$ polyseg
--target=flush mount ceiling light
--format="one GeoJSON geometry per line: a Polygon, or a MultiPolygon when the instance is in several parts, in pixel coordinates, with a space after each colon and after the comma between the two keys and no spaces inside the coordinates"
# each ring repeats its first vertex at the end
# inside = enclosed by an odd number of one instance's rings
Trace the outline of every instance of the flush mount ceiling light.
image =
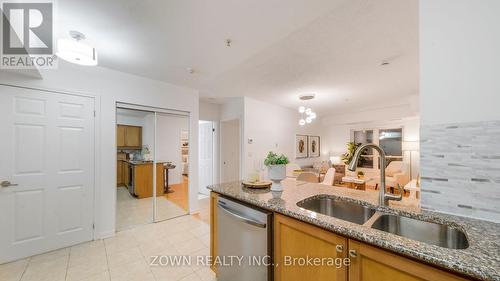
{"type": "MultiPolygon", "coordinates": [[[[317,116],[315,112],[313,112],[311,108],[301,105],[303,106],[299,106],[298,110],[301,115],[301,119],[299,121],[299,125],[302,126],[312,123],[312,122],[317,116]]],[[[298,98],[302,101],[308,101],[314,99],[315,95],[313,94],[309,94],[305,95],[302,95],[298,98]]]]}
{"type": "Polygon", "coordinates": [[[96,49],[82,42],[86,38],[84,34],[77,31],[70,31],[69,33],[72,39],[58,39],[57,46],[58,50],[56,55],[60,58],[69,62],[81,65],[90,66],[96,66],[98,63],[97,57],[97,53],[96,49]]]}

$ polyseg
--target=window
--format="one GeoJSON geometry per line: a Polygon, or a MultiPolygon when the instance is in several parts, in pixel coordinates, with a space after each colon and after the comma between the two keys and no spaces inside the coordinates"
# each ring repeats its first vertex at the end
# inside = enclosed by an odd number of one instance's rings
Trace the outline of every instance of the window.
{"type": "MultiPolygon", "coordinates": [[[[354,131],[354,142],[357,143],[365,144],[369,143],[373,143],[374,135],[374,131],[372,130],[364,130],[360,131],[354,131]]],[[[373,168],[373,149],[369,148],[363,151],[361,155],[360,159],[358,163],[358,167],[367,168],[373,168]]]]}
{"type": "MultiPolygon", "coordinates": [[[[351,136],[353,142],[362,144],[371,143],[379,145],[386,153],[386,165],[393,161],[402,161],[403,157],[402,151],[403,129],[401,128],[394,128],[390,129],[379,129],[359,130],[351,131],[353,132],[351,136]]],[[[378,154],[373,149],[369,148],[362,152],[358,166],[362,168],[379,168],[380,166],[378,154]]]]}
{"type": "Polygon", "coordinates": [[[397,129],[381,129],[379,132],[379,145],[386,153],[386,165],[393,161],[402,161],[402,128],[397,129]]]}

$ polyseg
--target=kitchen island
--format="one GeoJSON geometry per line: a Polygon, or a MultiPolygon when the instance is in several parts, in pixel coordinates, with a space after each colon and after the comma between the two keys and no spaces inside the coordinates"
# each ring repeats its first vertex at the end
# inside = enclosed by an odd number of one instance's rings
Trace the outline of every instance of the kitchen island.
{"type": "MultiPolygon", "coordinates": [[[[317,276],[328,276],[328,280],[390,280],[398,278],[397,280],[500,280],[500,224],[424,210],[405,201],[399,202],[390,202],[390,207],[378,207],[378,192],[353,190],[339,187],[288,180],[284,180],[281,184],[285,187],[283,192],[273,194],[269,189],[259,190],[242,187],[240,182],[225,183],[208,187],[212,192],[212,218],[211,222],[212,234],[211,248],[213,257],[217,255],[216,213],[213,207],[214,199],[221,195],[274,213],[274,280],[300,280],[300,278],[317,278],[317,276]],[[377,215],[392,214],[448,225],[465,233],[468,241],[466,249],[451,249],[414,240],[372,228],[373,219],[361,225],[305,209],[296,205],[299,201],[316,196],[344,200],[375,208],[377,215]],[[331,256],[349,257],[352,263],[349,267],[334,271],[298,269],[275,266],[283,259],[283,251],[290,253],[309,253],[313,256],[317,247],[307,247],[318,241],[332,241],[331,256]],[[303,247],[289,252],[287,247],[303,247]],[[286,235],[282,235],[282,231],[287,231],[286,235]],[[297,239],[293,241],[287,239],[297,239]]],[[[328,243],[324,243],[319,247],[328,248],[328,243]]]]}
{"type": "MultiPolygon", "coordinates": [[[[153,161],[123,160],[118,160],[117,169],[118,178],[117,182],[118,186],[122,185],[127,187],[131,195],[132,195],[140,199],[154,196],[153,195],[153,161]]],[[[157,162],[156,167],[156,196],[162,196],[164,193],[164,169],[163,167],[165,162],[157,162]]]]}

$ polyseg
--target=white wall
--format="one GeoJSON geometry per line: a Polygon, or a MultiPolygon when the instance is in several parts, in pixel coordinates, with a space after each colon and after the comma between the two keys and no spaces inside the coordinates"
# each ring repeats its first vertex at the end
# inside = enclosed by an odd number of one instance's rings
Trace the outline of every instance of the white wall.
{"type": "MultiPolygon", "coordinates": [[[[169,171],[169,184],[178,184],[182,182],[182,170],[183,168],[181,146],[181,132],[184,131],[189,130],[189,119],[185,117],[180,117],[157,114],[157,161],[170,161],[177,166],[169,171]]],[[[193,146],[189,145],[190,149],[193,146]]]]}
{"type": "Polygon", "coordinates": [[[499,222],[500,191],[498,173],[500,169],[500,148],[499,144],[500,118],[500,82],[499,75],[500,55],[500,0],[420,0],[420,74],[422,135],[421,148],[422,160],[421,203],[424,208],[499,222]]]}
{"type": "Polygon", "coordinates": [[[420,60],[422,125],[480,121],[500,119],[500,111],[497,106],[500,102],[500,82],[499,75],[500,55],[500,0],[420,0],[420,60]]]}
{"type": "MultiPolygon", "coordinates": [[[[5,72],[1,72],[0,83],[28,87],[89,95],[96,98],[96,143],[96,147],[99,157],[96,162],[96,238],[113,235],[115,230],[116,190],[116,120],[115,116],[116,108],[116,102],[121,102],[186,111],[190,113],[190,143],[198,143],[198,93],[194,90],[119,72],[99,67],[87,67],[79,66],[60,61],[58,70],[49,70],[43,71],[43,80],[31,78],[5,72]]],[[[198,211],[197,196],[197,176],[193,176],[189,184],[195,188],[190,188],[190,212],[198,211]]],[[[191,175],[197,175],[198,165],[198,146],[192,146],[191,151],[190,167],[191,175]]]]}
{"type": "MultiPolygon", "coordinates": [[[[295,138],[296,134],[321,135],[317,126],[320,120],[315,120],[312,124],[304,126],[298,125],[299,113],[295,110],[271,104],[250,98],[244,97],[244,131],[243,144],[244,148],[243,157],[243,178],[245,178],[258,167],[258,163],[263,161],[269,151],[286,154],[290,161],[303,165],[311,164],[320,158],[295,159],[295,138]],[[252,139],[252,144],[247,143],[249,139],[252,139]]],[[[321,146],[320,152],[324,148],[321,146]]]]}
{"type": "Polygon", "coordinates": [[[199,106],[199,118],[200,120],[211,121],[219,121],[220,119],[221,109],[221,105],[219,104],[211,103],[200,101],[199,106]]]}

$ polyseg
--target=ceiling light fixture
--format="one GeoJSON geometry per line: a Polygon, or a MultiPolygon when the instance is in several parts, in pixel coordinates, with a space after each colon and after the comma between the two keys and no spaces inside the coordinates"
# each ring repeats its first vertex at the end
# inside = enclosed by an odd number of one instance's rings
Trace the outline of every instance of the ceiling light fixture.
{"type": "MultiPolygon", "coordinates": [[[[311,108],[302,105],[300,106],[299,106],[298,110],[301,115],[301,119],[299,121],[299,125],[302,126],[312,123],[312,122],[317,116],[315,112],[313,112],[311,108]]],[[[313,94],[309,94],[305,95],[302,95],[298,98],[302,101],[308,101],[314,99],[315,95],[313,94]]]]}
{"type": "Polygon", "coordinates": [[[82,42],[86,38],[84,34],[80,32],[76,31],[70,31],[69,33],[72,39],[58,39],[57,46],[58,50],[56,54],[58,57],[69,62],[81,65],[90,66],[95,66],[98,64],[97,53],[96,49],[82,42]]]}

